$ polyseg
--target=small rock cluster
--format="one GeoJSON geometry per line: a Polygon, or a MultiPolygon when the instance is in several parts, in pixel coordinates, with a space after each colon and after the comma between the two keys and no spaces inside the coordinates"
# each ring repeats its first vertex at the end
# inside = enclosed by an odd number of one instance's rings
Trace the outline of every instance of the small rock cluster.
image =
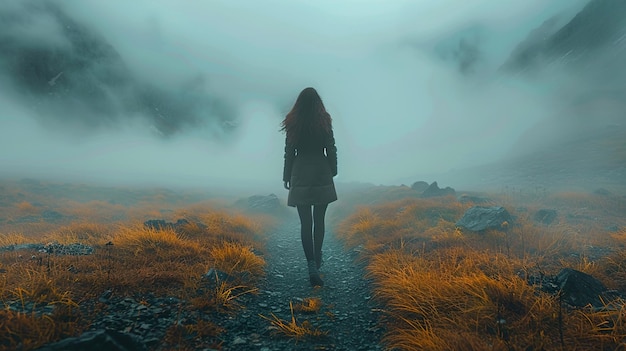
{"type": "Polygon", "coordinates": [[[45,245],[39,252],[52,254],[59,255],[70,255],[74,256],[85,255],[90,255],[94,253],[94,248],[90,246],[80,243],[75,243],[64,245],[56,242],[52,242],[45,245]]]}
{"type": "Polygon", "coordinates": [[[450,187],[442,188],[439,187],[436,181],[430,184],[424,181],[418,181],[411,185],[412,189],[420,193],[419,197],[426,198],[432,197],[447,196],[452,195],[453,197],[456,193],[454,189],[450,187]]]}
{"type": "Polygon", "coordinates": [[[274,194],[270,194],[268,195],[255,195],[245,198],[240,199],[235,202],[234,206],[240,208],[249,213],[263,213],[268,214],[281,215],[285,214],[286,210],[285,205],[281,204],[279,198],[274,194]]]}
{"type": "Polygon", "coordinates": [[[62,244],[55,242],[51,242],[46,244],[38,243],[30,243],[9,245],[0,247],[0,252],[7,251],[16,251],[23,250],[34,251],[46,254],[79,256],[82,255],[90,255],[94,253],[94,247],[80,243],[62,244]]]}
{"type": "Polygon", "coordinates": [[[98,330],[115,330],[132,335],[143,344],[151,348],[162,340],[168,328],[176,323],[183,323],[187,322],[187,318],[186,314],[181,314],[181,310],[186,303],[174,297],[156,297],[150,294],[136,298],[127,297],[123,298],[114,297],[110,291],[106,291],[99,299],[99,302],[103,304],[103,310],[100,317],[93,324],[91,329],[98,330]]]}

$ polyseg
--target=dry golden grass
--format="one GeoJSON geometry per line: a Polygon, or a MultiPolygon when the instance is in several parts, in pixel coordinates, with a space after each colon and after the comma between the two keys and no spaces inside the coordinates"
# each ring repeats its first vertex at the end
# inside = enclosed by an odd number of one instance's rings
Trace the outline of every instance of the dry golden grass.
{"type": "MultiPolygon", "coordinates": [[[[15,349],[19,343],[22,350],[29,350],[63,337],[78,334],[88,325],[92,317],[76,313],[78,306],[101,295],[104,290],[112,290],[115,296],[134,296],[149,293],[159,296],[174,296],[191,302],[191,307],[206,311],[234,311],[239,307],[237,298],[244,294],[255,293],[257,278],[264,273],[265,261],[257,254],[262,248],[262,233],[274,224],[269,216],[248,217],[232,212],[217,210],[206,203],[191,205],[183,203],[167,203],[165,194],[140,206],[129,206],[101,201],[82,202],[62,198],[54,202],[54,210],[65,216],[52,224],[43,220],[20,220],[26,216],[39,216],[42,209],[50,209],[50,199],[38,196],[28,196],[29,201],[0,203],[0,210],[7,210],[0,219],[0,246],[27,243],[44,243],[53,242],[64,244],[82,243],[94,247],[94,254],[86,256],[66,256],[26,251],[0,251],[0,301],[17,301],[24,306],[57,306],[53,315],[45,316],[7,311],[0,311],[0,349],[15,349]],[[237,281],[219,284],[214,290],[204,288],[202,278],[211,266],[237,276],[237,281]],[[175,222],[187,208],[193,208],[193,216],[183,217],[189,220],[189,224],[175,231],[170,228],[154,229],[143,226],[143,221],[151,218],[175,222]],[[41,207],[27,205],[31,203],[44,203],[41,207]]],[[[197,323],[182,326],[184,339],[194,341],[189,344],[171,345],[172,348],[193,349],[197,346],[219,348],[219,342],[204,345],[203,340],[221,332],[220,328],[200,319],[197,323]]],[[[170,328],[173,334],[181,331],[179,326],[170,328]]]]}
{"type": "Polygon", "coordinates": [[[17,233],[1,234],[0,232],[0,247],[14,245],[22,244],[30,242],[29,239],[22,234],[21,233],[17,233]]]}
{"type": "Polygon", "coordinates": [[[527,329],[530,324],[535,323],[536,332],[553,328],[556,322],[553,318],[555,306],[548,296],[537,295],[536,290],[514,273],[516,265],[504,256],[462,249],[448,249],[420,255],[399,250],[392,250],[373,256],[367,272],[376,280],[375,294],[384,303],[389,314],[389,318],[394,327],[386,339],[391,347],[409,350],[421,347],[437,350],[449,350],[464,344],[463,340],[470,339],[474,345],[471,349],[487,349],[495,343],[512,344],[521,349],[536,347],[547,340],[528,341],[527,329]],[[406,339],[406,335],[414,335],[416,340],[406,339]],[[537,299],[543,299],[543,303],[537,303],[537,299]]]}
{"type": "Polygon", "coordinates": [[[606,310],[598,311],[589,309],[571,310],[561,306],[557,296],[541,292],[525,280],[529,276],[553,275],[563,268],[570,267],[593,275],[610,288],[626,291],[626,232],[622,229],[610,235],[601,223],[625,225],[623,215],[626,211],[624,200],[592,194],[550,194],[543,192],[532,194],[521,193],[495,196],[494,203],[503,203],[516,220],[499,229],[476,233],[459,230],[454,224],[470,205],[457,203],[453,198],[431,199],[413,198],[368,206],[356,206],[355,211],[336,226],[338,235],[348,247],[361,247],[369,276],[373,279],[375,296],[384,306],[384,322],[389,330],[384,339],[389,348],[403,350],[613,350],[623,347],[625,336],[623,305],[620,301],[608,302],[606,310]],[[532,215],[540,208],[556,208],[559,215],[556,222],[548,226],[534,222],[532,215]],[[606,247],[607,255],[598,257],[600,247],[606,247]]]}
{"type": "Polygon", "coordinates": [[[187,240],[171,228],[167,228],[157,229],[143,226],[142,224],[137,224],[130,226],[121,226],[113,238],[113,243],[126,250],[130,250],[136,256],[145,257],[146,259],[158,261],[175,260],[183,260],[187,259],[194,260],[199,260],[199,254],[204,253],[201,244],[194,240],[187,240]]]}
{"type": "Polygon", "coordinates": [[[239,285],[231,286],[227,282],[222,282],[215,288],[214,300],[214,304],[219,311],[223,310],[230,311],[236,308],[240,307],[235,300],[239,297],[246,294],[255,293],[259,292],[257,288],[251,288],[245,285],[239,285]]]}
{"type": "Polygon", "coordinates": [[[34,205],[27,201],[22,201],[14,205],[20,213],[25,214],[33,214],[39,212],[39,210],[34,205]]]}
{"type": "Polygon", "coordinates": [[[625,248],[626,248],[626,226],[619,229],[615,232],[611,233],[611,238],[615,240],[615,241],[620,247],[625,248]]]}
{"type": "Polygon", "coordinates": [[[430,228],[438,226],[445,231],[454,230],[454,224],[462,214],[469,206],[458,203],[451,197],[429,199],[405,199],[370,207],[360,207],[351,215],[338,225],[338,231],[348,246],[362,245],[368,250],[377,250],[383,247],[398,245],[402,242],[415,242],[419,245],[424,241],[429,241],[435,236],[442,240],[441,231],[434,231],[430,228]]]}
{"type": "Polygon", "coordinates": [[[589,309],[582,309],[573,312],[566,322],[571,329],[572,338],[576,339],[572,341],[582,340],[588,344],[590,349],[602,350],[606,349],[619,350],[623,349],[626,338],[626,301],[618,300],[606,305],[605,309],[598,311],[593,311],[589,309]]]}
{"type": "Polygon", "coordinates": [[[321,299],[316,297],[308,297],[310,298],[305,298],[300,302],[299,302],[293,307],[294,311],[298,312],[309,313],[318,313],[320,310],[323,304],[321,299]]]}
{"type": "MultiPolygon", "coordinates": [[[[537,291],[524,281],[527,275],[554,274],[564,267],[570,267],[592,274],[610,288],[626,291],[626,199],[614,196],[575,193],[511,192],[490,196],[496,204],[503,204],[516,219],[509,226],[479,234],[460,231],[453,225],[472,204],[461,204],[452,197],[421,199],[408,187],[373,187],[365,193],[342,198],[340,208],[330,211],[330,223],[337,223],[337,233],[349,247],[360,246],[375,284],[375,296],[384,304],[387,346],[403,350],[618,350],[626,337],[623,302],[609,300],[604,310],[579,309],[574,311],[561,308],[557,298],[537,291]],[[532,214],[539,208],[553,208],[559,211],[558,221],[549,226],[533,223],[532,214]],[[606,224],[622,226],[616,233],[607,234],[606,224]],[[606,257],[598,257],[597,247],[608,247],[606,257]]],[[[95,247],[95,254],[88,256],[59,256],[25,252],[0,252],[0,300],[59,306],[58,315],[45,317],[3,310],[0,322],[0,349],[14,349],[18,342],[27,350],[67,335],[74,335],[89,323],[89,317],[79,315],[74,307],[110,289],[118,296],[130,296],[150,292],[160,296],[176,296],[190,301],[192,308],[204,311],[230,311],[238,309],[237,296],[255,292],[255,278],[263,273],[265,261],[256,253],[262,251],[262,232],[275,224],[270,217],[251,217],[221,209],[224,205],[213,201],[190,204],[182,200],[172,201],[172,193],[160,191],[149,196],[133,193],[118,204],[99,200],[81,201],[29,194],[25,185],[21,188],[0,188],[4,199],[0,204],[0,245],[31,242],[85,243],[95,247]],[[234,282],[221,282],[213,289],[204,289],[201,277],[211,266],[238,277],[234,282]],[[177,231],[148,229],[141,224],[148,219],[163,219],[173,222],[182,218],[190,222],[177,231]],[[65,215],[57,224],[37,219],[45,209],[52,209],[65,215]]],[[[294,312],[320,311],[321,300],[312,298],[295,305],[290,303],[291,320],[281,320],[274,315],[266,318],[277,333],[295,338],[324,336],[324,332],[314,329],[307,321],[297,322],[294,312]]],[[[164,348],[194,349],[202,337],[219,334],[215,326],[199,321],[194,324],[172,326],[168,332],[169,342],[164,348]]],[[[219,349],[219,344],[202,346],[219,349]]],[[[33,186],[46,189],[46,183],[33,186]]]]}
{"type": "Polygon", "coordinates": [[[110,224],[91,222],[76,221],[65,225],[61,225],[56,229],[43,236],[41,240],[43,242],[56,242],[60,244],[66,245],[75,243],[79,243],[87,245],[101,245],[105,244],[113,239],[113,235],[115,231],[120,226],[115,224],[110,224]]]}
{"type": "Polygon", "coordinates": [[[298,340],[305,338],[318,338],[327,335],[327,331],[322,331],[317,328],[315,328],[306,320],[301,323],[298,323],[295,317],[293,304],[290,300],[291,321],[286,321],[281,319],[272,313],[270,317],[260,315],[260,317],[270,322],[276,333],[298,340]]]}
{"type": "Polygon", "coordinates": [[[241,244],[226,241],[213,247],[208,251],[212,266],[229,274],[235,274],[239,276],[244,275],[252,277],[257,277],[264,274],[265,262],[263,258],[254,254],[252,246],[245,246],[241,244]]]}
{"type": "Polygon", "coordinates": [[[73,336],[81,332],[86,329],[86,325],[81,323],[81,315],[77,308],[73,306],[61,306],[51,315],[38,315],[30,313],[23,313],[10,310],[0,310],[0,350],[29,350],[37,348],[47,343],[59,340],[65,337],[73,336]]]}
{"type": "Polygon", "coordinates": [[[96,200],[85,202],[81,202],[70,200],[65,200],[57,206],[62,209],[64,214],[80,221],[87,222],[106,223],[116,221],[126,218],[127,207],[120,204],[113,204],[109,202],[96,200]]]}

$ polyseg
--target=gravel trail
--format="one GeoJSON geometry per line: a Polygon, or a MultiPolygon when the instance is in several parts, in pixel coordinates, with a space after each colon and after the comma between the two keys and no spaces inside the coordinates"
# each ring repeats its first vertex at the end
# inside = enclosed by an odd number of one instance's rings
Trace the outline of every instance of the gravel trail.
{"type": "Polygon", "coordinates": [[[384,350],[380,342],[383,332],[378,324],[379,316],[378,306],[372,298],[370,283],[364,279],[363,265],[359,263],[356,252],[344,250],[341,244],[327,228],[323,251],[323,265],[320,271],[325,284],[322,288],[312,288],[309,283],[307,267],[300,239],[298,219],[290,219],[268,235],[266,247],[267,274],[260,283],[259,293],[245,298],[245,309],[219,324],[226,328],[225,334],[221,335],[224,350],[260,350],[264,351],[287,350],[384,350]],[[295,339],[278,332],[272,324],[260,315],[273,319],[272,314],[286,322],[291,322],[290,300],[294,305],[307,298],[320,298],[323,305],[317,313],[294,312],[297,324],[310,323],[310,328],[325,332],[326,336],[295,339]]]}

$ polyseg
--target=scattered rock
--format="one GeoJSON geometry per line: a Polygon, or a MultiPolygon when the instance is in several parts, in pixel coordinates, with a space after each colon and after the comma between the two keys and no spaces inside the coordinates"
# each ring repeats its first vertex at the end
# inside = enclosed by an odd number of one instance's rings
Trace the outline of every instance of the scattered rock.
{"type": "Polygon", "coordinates": [[[82,255],[90,255],[94,253],[94,248],[91,246],[79,243],[74,243],[66,245],[55,242],[51,242],[47,244],[35,243],[19,244],[0,247],[0,252],[7,251],[30,250],[46,254],[79,256],[82,255]]]}
{"type": "Polygon", "coordinates": [[[246,344],[247,340],[240,336],[238,336],[232,341],[232,345],[241,345],[246,344]]]}
{"type": "Polygon", "coordinates": [[[85,350],[96,351],[124,351],[147,350],[146,345],[141,342],[138,338],[130,334],[111,330],[96,330],[87,332],[79,336],[65,339],[42,347],[37,351],[81,351],[85,350]]]}
{"type": "Polygon", "coordinates": [[[498,206],[487,207],[475,206],[466,211],[461,219],[456,224],[456,226],[472,231],[477,232],[489,229],[502,229],[503,223],[505,222],[509,224],[512,222],[512,218],[509,213],[504,207],[498,206]]]}
{"type": "Polygon", "coordinates": [[[52,242],[43,246],[43,248],[37,251],[44,253],[59,255],[70,255],[75,256],[86,255],[90,255],[94,253],[94,248],[90,246],[79,243],[74,243],[66,245],[56,242],[52,242]]]}
{"type": "Polygon", "coordinates": [[[455,195],[455,191],[453,188],[449,187],[443,188],[444,189],[440,188],[439,187],[436,181],[429,185],[427,189],[422,192],[420,196],[425,198],[430,197],[437,197],[442,196],[455,195]]]}
{"type": "Polygon", "coordinates": [[[43,249],[44,244],[32,243],[28,243],[24,244],[17,244],[4,246],[0,247],[0,252],[7,251],[8,251],[31,250],[36,251],[43,249]]]}
{"type": "MultiPolygon", "coordinates": [[[[351,253],[344,253],[339,242],[330,237],[324,248],[325,268],[325,281],[331,289],[313,290],[309,283],[301,245],[294,240],[299,230],[299,222],[291,221],[270,234],[275,245],[268,249],[271,270],[259,280],[259,293],[247,292],[248,286],[232,292],[237,304],[246,307],[233,314],[197,309],[199,301],[188,301],[171,297],[162,297],[147,293],[131,296],[125,296],[114,289],[107,291],[101,290],[95,298],[80,305],[86,312],[98,307],[98,312],[90,326],[88,333],[44,346],[41,350],[49,351],[64,350],[158,350],[166,348],[173,349],[180,345],[164,345],[162,339],[176,327],[192,327],[201,321],[213,323],[224,330],[215,336],[206,335],[199,339],[187,338],[189,349],[210,350],[209,345],[222,345],[222,350],[309,350],[313,349],[370,350],[384,350],[377,343],[382,336],[383,330],[376,327],[379,319],[377,301],[371,298],[370,283],[362,278],[363,268],[353,263],[357,256],[351,253]],[[259,316],[274,316],[289,321],[293,315],[289,301],[311,296],[317,295],[324,303],[320,313],[311,315],[297,314],[298,322],[307,322],[313,327],[330,334],[322,338],[299,340],[295,347],[292,339],[276,337],[267,320],[259,316]]],[[[237,279],[247,276],[212,268],[205,273],[197,292],[199,298],[210,298],[206,287],[217,282],[235,280],[231,286],[239,286],[237,279]]],[[[14,305],[7,307],[0,302],[0,308],[17,308],[21,311],[39,310],[30,305],[23,306],[18,300],[14,305]]],[[[53,314],[54,310],[45,310],[43,306],[40,313],[53,314]]]]}
{"type": "Polygon", "coordinates": [[[240,199],[235,202],[235,206],[239,207],[245,211],[253,213],[257,213],[280,214],[285,210],[285,206],[281,205],[279,198],[274,194],[267,195],[255,195],[245,198],[240,199]]]}
{"type": "Polygon", "coordinates": [[[429,186],[429,185],[427,182],[423,181],[415,181],[411,186],[412,189],[420,193],[424,192],[429,186]]]}
{"type": "Polygon", "coordinates": [[[559,287],[562,292],[563,302],[576,307],[583,307],[589,305],[596,307],[600,307],[604,306],[602,299],[603,294],[608,290],[600,281],[585,273],[569,268],[565,268],[560,271],[556,277],[556,281],[559,287]]]}
{"type": "Polygon", "coordinates": [[[533,218],[535,222],[541,223],[547,225],[552,224],[557,217],[557,211],[553,209],[540,209],[535,213],[533,218]]]}

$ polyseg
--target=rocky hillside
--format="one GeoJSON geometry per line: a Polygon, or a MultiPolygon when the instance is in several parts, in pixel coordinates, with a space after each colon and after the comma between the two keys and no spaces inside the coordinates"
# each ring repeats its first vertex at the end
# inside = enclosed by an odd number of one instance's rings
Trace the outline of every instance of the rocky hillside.
{"type": "MultiPolygon", "coordinates": [[[[221,132],[229,132],[234,118],[232,107],[204,87],[204,77],[193,77],[181,86],[169,84],[160,80],[156,71],[154,81],[149,81],[136,75],[127,65],[124,59],[110,42],[86,23],[81,23],[68,14],[58,2],[26,0],[10,6],[0,7],[0,19],[4,25],[0,35],[0,81],[4,94],[8,92],[20,99],[20,103],[34,111],[36,116],[49,127],[67,126],[88,128],[109,127],[128,122],[129,118],[140,118],[159,134],[166,136],[185,130],[208,125],[221,132]]],[[[146,51],[146,57],[150,57],[150,52],[146,51]]]]}
{"type": "Polygon", "coordinates": [[[558,17],[551,18],[545,22],[538,28],[530,33],[526,40],[520,43],[512,53],[508,61],[504,64],[503,69],[510,71],[536,70],[547,64],[557,61],[572,65],[589,63],[599,59],[606,52],[608,57],[604,58],[615,63],[623,62],[622,58],[626,55],[626,11],[626,2],[618,0],[591,0],[573,19],[561,26],[558,17]]]}
{"type": "Polygon", "coordinates": [[[439,178],[458,184],[482,187],[496,187],[509,186],[592,189],[603,187],[626,190],[626,120],[626,84],[626,70],[623,65],[626,59],[626,2],[619,0],[590,0],[588,4],[569,21],[565,21],[560,17],[551,18],[530,33],[525,40],[518,44],[500,70],[501,74],[512,75],[540,84],[548,82],[554,86],[553,101],[559,112],[541,121],[525,132],[503,160],[487,165],[480,165],[439,178]]]}

